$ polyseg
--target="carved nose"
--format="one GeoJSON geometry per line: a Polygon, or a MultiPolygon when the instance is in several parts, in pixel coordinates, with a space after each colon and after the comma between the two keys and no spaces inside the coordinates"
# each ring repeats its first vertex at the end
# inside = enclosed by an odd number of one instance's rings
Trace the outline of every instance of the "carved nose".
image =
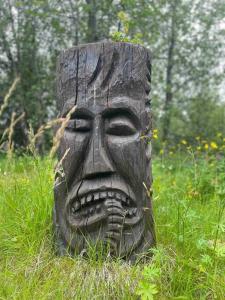
{"type": "Polygon", "coordinates": [[[97,125],[95,129],[94,128],[92,139],[89,145],[88,151],[87,152],[87,156],[84,164],[83,173],[83,177],[86,178],[91,178],[100,175],[102,176],[110,174],[114,172],[114,168],[112,164],[109,159],[102,140],[101,128],[97,125]]]}

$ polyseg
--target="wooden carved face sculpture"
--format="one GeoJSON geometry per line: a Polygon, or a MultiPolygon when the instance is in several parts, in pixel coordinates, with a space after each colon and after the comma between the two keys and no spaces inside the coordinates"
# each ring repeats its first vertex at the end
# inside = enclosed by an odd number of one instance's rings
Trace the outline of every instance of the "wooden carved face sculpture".
{"type": "Polygon", "coordinates": [[[143,47],[126,43],[117,43],[109,42],[83,45],[65,51],[59,56],[57,74],[57,90],[58,104],[61,117],[65,117],[72,107],[76,106],[75,112],[71,116],[60,143],[58,154],[60,160],[67,151],[62,163],[64,174],[56,178],[54,190],[55,198],[54,221],[59,250],[62,254],[66,248],[70,253],[78,253],[87,248],[89,244],[101,242],[106,243],[111,254],[123,257],[133,257],[147,250],[154,245],[155,241],[152,214],[151,201],[146,191],[151,186],[151,156],[148,136],[150,132],[150,102],[149,98],[150,86],[150,60],[148,51],[143,47]]]}

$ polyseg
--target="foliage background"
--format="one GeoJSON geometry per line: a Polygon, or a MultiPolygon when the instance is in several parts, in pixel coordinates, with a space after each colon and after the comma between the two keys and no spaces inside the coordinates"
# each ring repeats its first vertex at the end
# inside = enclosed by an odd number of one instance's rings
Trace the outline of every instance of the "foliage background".
{"type": "MultiPolygon", "coordinates": [[[[56,58],[61,50],[81,43],[92,42],[111,39],[129,41],[143,44],[152,51],[152,103],[154,115],[154,127],[158,129],[159,143],[155,144],[156,151],[160,151],[162,141],[174,146],[183,139],[196,146],[195,136],[200,136],[204,140],[214,141],[215,134],[220,133],[225,134],[225,106],[224,90],[225,42],[224,38],[225,28],[225,8],[223,0],[210,0],[206,2],[199,0],[157,0],[78,0],[74,1],[40,0],[0,0],[0,104],[16,76],[21,79],[4,113],[1,117],[0,128],[0,134],[9,125],[13,110],[19,115],[25,112],[25,116],[15,127],[13,139],[17,148],[26,147],[29,140],[28,133],[31,125],[35,133],[45,123],[57,115],[54,88],[56,58]]],[[[40,153],[49,147],[50,135],[46,134],[38,140],[36,147],[40,153]]]]}
{"type": "Polygon", "coordinates": [[[225,99],[224,95],[225,43],[225,9],[224,0],[138,0],[0,0],[0,152],[0,180],[0,299],[172,299],[225,299],[225,165],[225,99]],[[123,261],[103,257],[93,248],[88,249],[88,258],[57,257],[53,250],[52,220],[54,161],[47,153],[54,154],[58,141],[52,142],[52,132],[48,130],[58,123],[54,87],[56,59],[61,50],[82,43],[100,41],[109,39],[142,44],[150,49],[152,54],[152,90],[151,94],[154,129],[152,135],[155,153],[153,168],[154,213],[156,225],[157,243],[153,258],[149,263],[132,265],[123,261]]]}

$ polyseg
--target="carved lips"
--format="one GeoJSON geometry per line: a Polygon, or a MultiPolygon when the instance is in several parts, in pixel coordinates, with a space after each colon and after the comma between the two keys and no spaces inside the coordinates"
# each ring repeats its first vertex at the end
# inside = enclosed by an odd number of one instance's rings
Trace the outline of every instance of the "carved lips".
{"type": "Polygon", "coordinates": [[[73,227],[79,228],[84,226],[88,226],[107,218],[110,215],[114,214],[123,219],[122,222],[124,226],[129,225],[133,225],[137,223],[140,219],[140,211],[137,207],[134,200],[129,196],[122,191],[112,189],[103,191],[99,190],[92,191],[82,195],[73,198],[68,201],[67,210],[67,215],[69,224],[73,227]]]}

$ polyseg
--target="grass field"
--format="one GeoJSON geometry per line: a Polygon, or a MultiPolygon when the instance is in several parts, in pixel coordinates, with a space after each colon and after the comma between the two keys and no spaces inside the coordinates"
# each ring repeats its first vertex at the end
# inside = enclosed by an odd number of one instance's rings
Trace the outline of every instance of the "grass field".
{"type": "Polygon", "coordinates": [[[197,157],[192,153],[182,154],[178,153],[167,158],[154,158],[153,168],[154,180],[154,209],[157,237],[157,247],[154,251],[153,259],[147,264],[130,265],[120,260],[100,259],[96,260],[94,251],[90,252],[90,258],[86,259],[82,258],[58,257],[54,255],[51,226],[51,211],[53,203],[52,189],[54,176],[53,171],[54,162],[48,158],[13,158],[9,160],[3,157],[0,161],[0,299],[220,299],[225,300],[225,163],[224,159],[205,156],[197,157]]]}

